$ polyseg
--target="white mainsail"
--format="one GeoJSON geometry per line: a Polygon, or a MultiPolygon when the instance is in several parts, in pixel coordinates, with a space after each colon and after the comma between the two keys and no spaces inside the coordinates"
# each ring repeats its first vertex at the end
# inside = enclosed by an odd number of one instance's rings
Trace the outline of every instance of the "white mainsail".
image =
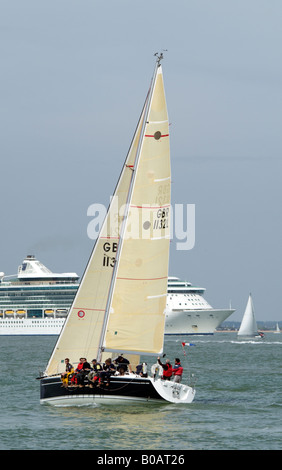
{"type": "Polygon", "coordinates": [[[250,293],[247,304],[242,321],[240,327],[238,331],[238,336],[258,336],[258,330],[254,312],[254,310],[251,293],[250,293]]]}
{"type": "Polygon", "coordinates": [[[102,350],[137,354],[146,353],[158,354],[162,352],[164,335],[167,286],[170,227],[169,223],[170,209],[170,163],[168,119],[163,82],[162,68],[158,60],[149,92],[126,160],[99,236],[96,242],[68,316],[45,371],[45,375],[52,375],[62,371],[64,367],[64,358],[68,357],[71,363],[77,363],[80,357],[85,357],[89,360],[97,357],[101,360],[102,350]]]}
{"type": "Polygon", "coordinates": [[[141,143],[139,159],[137,163],[134,184],[129,204],[130,215],[126,220],[124,236],[118,261],[113,297],[111,302],[109,319],[103,347],[111,351],[128,351],[134,353],[149,353],[160,354],[162,351],[164,334],[168,268],[168,261],[170,237],[169,223],[170,209],[170,166],[168,120],[161,65],[157,71],[141,143]],[[131,233],[137,228],[139,233],[131,233]]]}

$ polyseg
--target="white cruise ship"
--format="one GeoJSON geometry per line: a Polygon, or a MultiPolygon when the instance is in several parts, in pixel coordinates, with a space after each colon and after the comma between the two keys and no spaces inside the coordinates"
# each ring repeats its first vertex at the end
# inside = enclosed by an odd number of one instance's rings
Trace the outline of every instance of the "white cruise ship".
{"type": "Polygon", "coordinates": [[[166,324],[165,335],[212,335],[218,326],[236,310],[233,309],[215,309],[205,300],[203,296],[206,288],[197,287],[186,281],[182,281],[176,277],[168,277],[168,284],[167,305],[166,318],[166,324]]]}
{"type": "MultiPolygon", "coordinates": [[[[18,269],[18,274],[13,276],[6,276],[0,272],[0,335],[59,335],[72,302],[79,285],[79,276],[75,273],[67,273],[57,274],[50,271],[32,255],[28,255],[18,269]]],[[[204,288],[196,287],[187,282],[171,276],[168,280],[168,287],[165,335],[194,335],[213,334],[216,328],[229,316],[235,311],[230,309],[222,310],[213,309],[203,297],[204,288]]]]}
{"type": "Polygon", "coordinates": [[[59,335],[72,302],[79,285],[79,276],[75,273],[63,273],[59,274],[51,272],[32,255],[27,256],[19,267],[17,275],[9,276],[5,276],[4,273],[0,273],[0,335],[59,335]]]}

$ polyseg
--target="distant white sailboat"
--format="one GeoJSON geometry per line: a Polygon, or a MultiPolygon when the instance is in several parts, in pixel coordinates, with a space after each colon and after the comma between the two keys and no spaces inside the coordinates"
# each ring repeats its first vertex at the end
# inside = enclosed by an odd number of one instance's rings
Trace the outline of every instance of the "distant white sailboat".
{"type": "Polygon", "coordinates": [[[247,304],[242,321],[240,327],[238,331],[238,336],[249,337],[256,337],[261,338],[264,336],[263,333],[259,333],[258,331],[256,319],[255,317],[253,303],[251,294],[250,293],[247,304]]]}
{"type": "Polygon", "coordinates": [[[274,332],[274,333],[278,334],[281,333],[278,323],[277,321],[276,326],[276,328],[274,332]]]}

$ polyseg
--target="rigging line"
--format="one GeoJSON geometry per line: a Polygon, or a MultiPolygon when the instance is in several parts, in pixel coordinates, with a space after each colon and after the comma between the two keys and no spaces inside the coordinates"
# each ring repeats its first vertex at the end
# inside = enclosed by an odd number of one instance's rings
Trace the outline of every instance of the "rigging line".
{"type": "MultiPolygon", "coordinates": [[[[133,377],[132,379],[128,379],[127,378],[128,382],[122,386],[118,388],[115,388],[114,391],[118,391],[123,389],[129,385],[130,385],[132,381],[139,377],[137,376],[133,377]]],[[[101,390],[107,390],[107,388],[105,387],[100,387],[102,386],[98,387],[101,390]]]]}

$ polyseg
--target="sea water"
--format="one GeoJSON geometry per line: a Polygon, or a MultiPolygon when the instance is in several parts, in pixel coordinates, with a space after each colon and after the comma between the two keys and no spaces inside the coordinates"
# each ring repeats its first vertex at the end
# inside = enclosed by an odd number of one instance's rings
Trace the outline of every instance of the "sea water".
{"type": "MultiPolygon", "coordinates": [[[[129,404],[59,407],[39,403],[39,370],[44,370],[57,338],[45,336],[0,337],[0,368],[1,372],[0,391],[1,403],[0,426],[0,450],[7,450],[121,450],[193,450],[282,450],[282,395],[281,378],[282,334],[266,333],[264,340],[238,340],[235,332],[223,332],[210,336],[188,337],[165,337],[165,356],[173,361],[176,356],[181,359],[185,371],[183,383],[190,377],[196,384],[196,397],[192,404],[129,404]],[[190,341],[196,346],[182,346],[182,341],[190,341]]],[[[153,359],[147,359],[150,366],[153,359]]]]}

